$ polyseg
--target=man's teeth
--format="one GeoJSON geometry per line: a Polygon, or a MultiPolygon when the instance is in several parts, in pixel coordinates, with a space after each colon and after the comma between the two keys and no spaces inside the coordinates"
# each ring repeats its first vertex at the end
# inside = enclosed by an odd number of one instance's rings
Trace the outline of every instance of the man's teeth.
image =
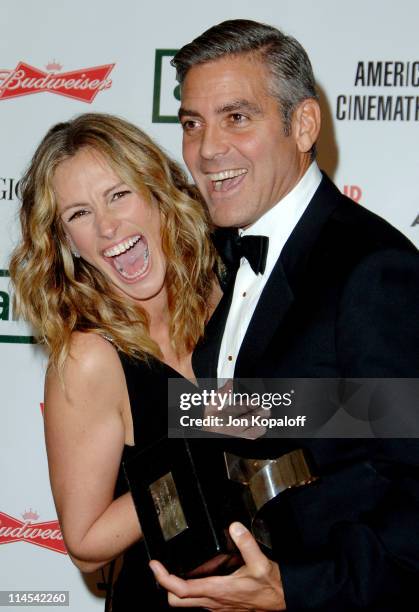
{"type": "Polygon", "coordinates": [[[247,169],[229,169],[231,170],[226,170],[221,172],[210,174],[208,174],[208,178],[212,181],[216,182],[221,181],[227,179],[234,178],[243,174],[247,173],[247,169]]]}
{"type": "Polygon", "coordinates": [[[221,191],[223,181],[229,179],[235,178],[242,175],[247,173],[247,169],[231,169],[227,170],[217,173],[207,175],[214,184],[214,191],[221,191]]]}
{"type": "Polygon", "coordinates": [[[129,238],[126,240],[104,251],[104,257],[113,257],[121,254],[125,252],[131,248],[141,240],[141,235],[137,235],[129,238]]]}
{"type": "Polygon", "coordinates": [[[147,247],[144,253],[144,262],[142,268],[138,271],[132,274],[127,273],[121,266],[117,266],[118,272],[125,278],[130,280],[138,277],[142,275],[145,271],[147,269],[149,257],[149,251],[148,247],[147,247]]]}

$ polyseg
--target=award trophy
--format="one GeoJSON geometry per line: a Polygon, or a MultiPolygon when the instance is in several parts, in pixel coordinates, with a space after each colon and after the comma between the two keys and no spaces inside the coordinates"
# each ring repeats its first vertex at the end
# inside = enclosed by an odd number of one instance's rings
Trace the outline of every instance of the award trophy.
{"type": "Polygon", "coordinates": [[[237,552],[228,534],[228,527],[232,521],[240,521],[253,531],[256,539],[268,549],[270,545],[269,526],[264,523],[263,514],[270,501],[287,489],[307,484],[315,479],[302,450],[298,449],[276,459],[251,459],[224,452],[225,443],[219,439],[174,439],[162,438],[159,442],[139,453],[124,464],[125,473],[130,487],[150,558],[159,560],[173,573],[184,575],[221,554],[226,555],[225,561],[231,560],[237,552]]]}

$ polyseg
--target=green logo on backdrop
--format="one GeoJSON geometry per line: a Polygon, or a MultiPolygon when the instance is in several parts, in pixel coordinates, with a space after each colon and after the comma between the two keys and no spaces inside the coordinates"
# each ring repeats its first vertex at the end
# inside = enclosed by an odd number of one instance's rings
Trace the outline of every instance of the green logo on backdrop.
{"type": "Polygon", "coordinates": [[[10,332],[20,332],[23,325],[13,318],[12,309],[12,298],[9,286],[9,274],[8,270],[0,270],[0,343],[13,343],[32,344],[36,342],[33,336],[25,335],[22,333],[7,333],[10,332]]]}
{"type": "Polygon", "coordinates": [[[178,50],[174,49],[156,49],[155,58],[154,86],[153,97],[153,104],[152,123],[177,123],[178,119],[177,112],[180,99],[180,87],[176,80],[175,70],[169,63],[178,50]]]}

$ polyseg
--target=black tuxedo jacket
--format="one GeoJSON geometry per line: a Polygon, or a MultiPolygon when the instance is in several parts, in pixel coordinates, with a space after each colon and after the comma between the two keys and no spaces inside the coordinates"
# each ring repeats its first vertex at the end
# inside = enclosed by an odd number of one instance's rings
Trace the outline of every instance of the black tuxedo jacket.
{"type": "MultiPolygon", "coordinates": [[[[308,378],[375,377],[417,377],[419,370],[419,256],[414,246],[388,223],[342,195],[325,175],[312,200],[287,242],[264,289],[247,331],[236,362],[235,377],[304,377],[308,378]]],[[[270,512],[275,519],[272,531],[274,554],[280,567],[288,611],[318,610],[338,612],[357,610],[404,612],[418,608],[409,602],[419,577],[419,443],[415,440],[304,439],[262,440],[254,442],[238,441],[233,450],[244,455],[279,456],[295,448],[307,448],[321,477],[316,483],[281,494],[271,505],[270,512]]],[[[225,293],[207,327],[206,336],[196,349],[192,359],[197,377],[216,377],[219,349],[232,296],[232,286],[225,293]]]]}

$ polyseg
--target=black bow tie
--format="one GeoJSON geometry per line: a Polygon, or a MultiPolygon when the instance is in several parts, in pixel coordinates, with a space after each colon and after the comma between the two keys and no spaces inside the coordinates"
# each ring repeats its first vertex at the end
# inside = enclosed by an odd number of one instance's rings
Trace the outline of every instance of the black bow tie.
{"type": "Polygon", "coordinates": [[[224,263],[230,271],[238,269],[241,257],[245,257],[248,261],[255,274],[263,274],[265,270],[269,243],[269,238],[265,236],[258,236],[252,235],[240,237],[236,230],[226,230],[222,229],[216,231],[213,237],[214,243],[224,263]]]}

